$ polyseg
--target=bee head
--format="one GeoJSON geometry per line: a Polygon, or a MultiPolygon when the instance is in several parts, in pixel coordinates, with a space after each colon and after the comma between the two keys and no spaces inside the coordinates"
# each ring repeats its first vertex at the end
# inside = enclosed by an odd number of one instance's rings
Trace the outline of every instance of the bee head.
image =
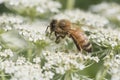
{"type": "Polygon", "coordinates": [[[50,24],[50,30],[53,31],[54,31],[57,23],[57,20],[55,19],[53,19],[50,24]]]}
{"type": "Polygon", "coordinates": [[[45,32],[47,33],[48,28],[50,28],[50,33],[51,35],[53,31],[54,33],[57,22],[57,20],[55,19],[53,19],[47,27],[45,32]]]}

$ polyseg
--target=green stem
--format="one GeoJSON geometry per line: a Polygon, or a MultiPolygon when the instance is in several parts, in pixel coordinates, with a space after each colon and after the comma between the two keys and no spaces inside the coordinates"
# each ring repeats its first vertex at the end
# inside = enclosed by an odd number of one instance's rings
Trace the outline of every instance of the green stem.
{"type": "Polygon", "coordinates": [[[30,47],[28,50],[28,60],[30,61],[32,57],[31,58],[32,54],[32,49],[30,47]]]}
{"type": "Polygon", "coordinates": [[[5,75],[3,71],[1,73],[1,78],[2,80],[6,80],[4,75],[5,75]]]}
{"type": "Polygon", "coordinates": [[[71,72],[68,71],[65,75],[65,76],[64,80],[72,80],[71,77],[71,72]]]}
{"type": "Polygon", "coordinates": [[[66,9],[73,9],[75,4],[75,0],[67,0],[67,4],[66,2],[67,6],[66,4],[66,9]]]}
{"type": "Polygon", "coordinates": [[[96,79],[94,80],[104,80],[105,77],[107,73],[108,68],[107,67],[103,67],[98,73],[96,76],[96,79]]]}

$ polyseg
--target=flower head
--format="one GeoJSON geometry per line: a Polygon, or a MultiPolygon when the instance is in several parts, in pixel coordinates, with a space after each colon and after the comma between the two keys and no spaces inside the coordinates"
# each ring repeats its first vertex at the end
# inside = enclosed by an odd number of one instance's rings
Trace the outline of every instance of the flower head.
{"type": "Polygon", "coordinates": [[[16,11],[21,14],[24,14],[30,16],[30,17],[34,15],[34,16],[38,16],[42,14],[42,15],[45,14],[50,13],[54,13],[59,12],[59,8],[61,8],[61,4],[59,2],[51,0],[33,0],[35,1],[31,0],[27,1],[29,0],[8,0],[4,2],[6,3],[4,4],[8,7],[6,8],[12,9],[16,11]]]}
{"type": "Polygon", "coordinates": [[[120,5],[116,3],[112,2],[102,2],[102,3],[95,5],[91,6],[90,9],[91,12],[99,14],[106,17],[107,18],[113,23],[115,24],[111,26],[117,25],[118,26],[119,26],[120,18],[120,5]]]}
{"type": "Polygon", "coordinates": [[[87,55],[83,55],[80,53],[76,54],[72,53],[68,53],[60,52],[54,53],[56,52],[47,52],[49,51],[43,53],[43,55],[44,55],[47,62],[45,64],[43,68],[45,70],[55,70],[55,73],[60,74],[64,74],[68,71],[73,69],[74,70],[83,70],[87,66],[91,64],[93,63],[92,62],[98,62],[100,60],[96,57],[92,57],[89,55],[85,56],[87,55]],[[90,63],[87,63],[88,59],[89,61],[93,61],[90,63]]]}
{"type": "Polygon", "coordinates": [[[4,30],[5,31],[13,31],[11,30],[15,31],[14,30],[16,31],[26,39],[28,39],[30,41],[37,42],[35,41],[41,40],[45,40],[45,32],[46,26],[47,28],[46,22],[42,21],[41,20],[38,24],[37,20],[36,23],[30,24],[30,23],[26,21],[28,20],[24,18],[17,15],[4,14],[0,16],[0,21],[1,19],[0,25],[1,27],[0,28],[4,30]]]}
{"type": "Polygon", "coordinates": [[[33,64],[25,59],[24,57],[18,57],[17,61],[7,60],[1,62],[0,64],[0,68],[2,71],[3,69],[5,73],[11,75],[11,79],[10,80],[18,79],[17,80],[19,79],[20,80],[34,80],[32,79],[37,80],[43,80],[42,75],[42,69],[41,69],[39,64],[33,64]]]}
{"type": "Polygon", "coordinates": [[[111,76],[111,80],[120,80],[120,55],[119,54],[117,55],[113,55],[112,58],[108,57],[107,58],[104,64],[105,66],[109,67],[108,72],[111,76]]]}
{"type": "Polygon", "coordinates": [[[120,42],[120,37],[119,39],[120,34],[119,31],[115,30],[113,30],[110,28],[106,29],[102,28],[98,28],[100,29],[97,29],[90,31],[91,33],[89,37],[89,38],[93,40],[91,41],[102,47],[111,47],[113,49],[117,46],[119,46],[120,45],[119,40],[120,42]]]}

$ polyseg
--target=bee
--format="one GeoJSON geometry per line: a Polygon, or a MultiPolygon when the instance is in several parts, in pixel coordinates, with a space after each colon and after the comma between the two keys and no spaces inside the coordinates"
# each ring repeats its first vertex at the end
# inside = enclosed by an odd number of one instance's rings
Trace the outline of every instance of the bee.
{"type": "Polygon", "coordinates": [[[50,36],[52,32],[53,34],[53,31],[56,37],[56,41],[57,41],[61,38],[64,38],[66,35],[73,39],[74,42],[76,46],[79,51],[85,50],[87,52],[92,52],[92,46],[89,40],[85,34],[84,31],[79,28],[72,28],[72,26],[74,26],[70,21],[65,19],[60,19],[62,20],[52,20],[50,24],[47,28],[46,30],[47,30],[49,26],[50,28],[50,36]]]}

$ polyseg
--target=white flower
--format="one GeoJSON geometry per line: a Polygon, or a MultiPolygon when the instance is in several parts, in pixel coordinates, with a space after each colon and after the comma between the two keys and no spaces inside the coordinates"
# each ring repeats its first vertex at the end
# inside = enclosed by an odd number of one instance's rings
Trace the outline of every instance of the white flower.
{"type": "Polygon", "coordinates": [[[113,55],[113,58],[109,59],[111,58],[108,57],[104,64],[106,66],[107,63],[107,66],[109,66],[108,72],[111,76],[111,80],[120,80],[120,55],[119,54],[117,55],[113,55]]]}
{"type": "Polygon", "coordinates": [[[4,53],[11,57],[13,56],[13,52],[9,49],[8,49],[4,51],[4,53]]]}
{"type": "Polygon", "coordinates": [[[14,24],[20,24],[24,23],[25,20],[20,16],[11,14],[4,14],[0,15],[0,21],[1,19],[0,25],[3,25],[1,24],[6,25],[4,24],[8,25],[12,25],[11,26],[14,24]]]}
{"type": "MultiPolygon", "coordinates": [[[[43,80],[42,75],[42,69],[40,68],[40,64],[33,64],[25,59],[24,57],[18,57],[18,60],[17,61],[7,60],[1,62],[0,65],[0,70],[5,71],[3,72],[11,76],[10,80],[16,80],[14,79],[19,80],[43,80]]],[[[52,78],[51,75],[50,78],[52,78]]]]}
{"type": "Polygon", "coordinates": [[[45,80],[49,80],[53,78],[54,74],[53,72],[49,71],[45,71],[43,74],[43,79],[45,80]]]}
{"type": "Polygon", "coordinates": [[[120,8],[119,4],[115,3],[102,2],[102,3],[95,5],[91,6],[90,9],[92,11],[96,13],[102,13],[100,14],[108,16],[112,15],[115,16],[113,15],[120,12],[120,10],[119,12],[120,8]]]}
{"type": "Polygon", "coordinates": [[[52,70],[51,69],[55,70],[56,73],[64,75],[62,74],[64,74],[68,71],[73,69],[82,70],[86,68],[86,66],[89,66],[87,65],[86,64],[88,60],[89,60],[93,62],[96,61],[97,63],[98,59],[97,57],[93,57],[89,56],[89,58],[85,58],[86,55],[80,54],[82,53],[74,54],[76,53],[71,53],[57,52],[58,53],[52,52],[47,52],[49,51],[45,52],[42,53],[47,55],[44,55],[46,60],[47,60],[43,68],[43,70],[48,71],[52,70]],[[48,56],[47,54],[48,53],[48,56]]]}
{"type": "MultiPolygon", "coordinates": [[[[90,7],[90,11],[94,12],[95,13],[100,14],[106,17],[112,22],[116,25],[118,24],[119,24],[120,18],[120,5],[116,3],[112,2],[102,2],[102,3],[95,5],[94,5],[90,7]],[[115,22],[118,21],[118,23],[115,22]]],[[[112,26],[114,26],[113,24],[112,26]]],[[[118,26],[119,26],[120,25],[118,25],[118,26]]]]}
{"type": "Polygon", "coordinates": [[[5,51],[0,52],[0,57],[13,57],[13,54],[12,50],[8,49],[3,50],[5,51]]]}
{"type": "Polygon", "coordinates": [[[21,65],[25,63],[26,59],[23,57],[19,57],[16,62],[17,65],[21,65]]]}
{"type": "MultiPolygon", "coordinates": [[[[17,32],[21,35],[27,40],[35,42],[39,40],[46,40],[45,31],[45,30],[47,27],[47,22],[43,21],[42,20],[38,22],[39,21],[37,21],[33,23],[32,24],[26,21],[26,19],[19,16],[14,15],[10,15],[2,14],[4,15],[0,16],[0,21],[1,19],[0,25],[1,27],[0,28],[6,31],[14,30],[15,31],[19,31],[17,32]]],[[[15,45],[19,47],[21,47],[25,46],[26,42],[24,42],[24,40],[19,39],[18,41],[18,37],[19,35],[16,36],[17,33],[12,32],[8,34],[6,33],[1,35],[4,35],[1,37],[5,39],[4,40],[10,43],[12,43],[11,39],[12,40],[14,41],[14,44],[15,45]],[[7,37],[8,38],[11,37],[8,41],[7,37]],[[21,45],[18,44],[22,43],[21,44],[21,45]],[[17,40],[15,41],[13,40],[17,40]]],[[[13,46],[13,44],[10,44],[10,46],[13,46]]]]}
{"type": "Polygon", "coordinates": [[[38,63],[40,63],[41,62],[40,57],[37,57],[33,59],[33,62],[38,63]]]}
{"type": "Polygon", "coordinates": [[[33,15],[32,11],[33,11],[35,16],[39,16],[38,15],[47,13],[51,12],[52,13],[59,12],[59,8],[61,8],[61,4],[59,2],[52,0],[33,0],[35,1],[31,0],[27,1],[29,0],[8,0],[4,2],[7,8],[13,9],[14,10],[18,12],[19,13],[23,13],[24,14],[31,15],[29,14],[33,15]],[[29,13],[25,12],[27,11],[31,13],[29,13]]]}
{"type": "Polygon", "coordinates": [[[0,63],[0,68],[1,70],[5,70],[5,73],[12,74],[10,73],[14,73],[15,69],[14,70],[15,63],[10,60],[10,61],[7,60],[0,63]]]}
{"type": "Polygon", "coordinates": [[[59,74],[65,74],[65,72],[64,67],[63,67],[59,66],[61,67],[56,68],[56,73],[59,74]]]}
{"type": "Polygon", "coordinates": [[[118,30],[114,30],[110,28],[105,29],[103,28],[95,28],[97,29],[90,31],[92,30],[89,30],[91,33],[89,37],[91,39],[92,39],[93,42],[100,46],[109,47],[111,47],[113,49],[117,46],[119,46],[120,45],[119,40],[120,40],[119,36],[120,34],[118,30]]]}
{"type": "Polygon", "coordinates": [[[77,66],[75,67],[81,70],[82,70],[86,67],[85,66],[84,64],[74,64],[77,66]]]}

